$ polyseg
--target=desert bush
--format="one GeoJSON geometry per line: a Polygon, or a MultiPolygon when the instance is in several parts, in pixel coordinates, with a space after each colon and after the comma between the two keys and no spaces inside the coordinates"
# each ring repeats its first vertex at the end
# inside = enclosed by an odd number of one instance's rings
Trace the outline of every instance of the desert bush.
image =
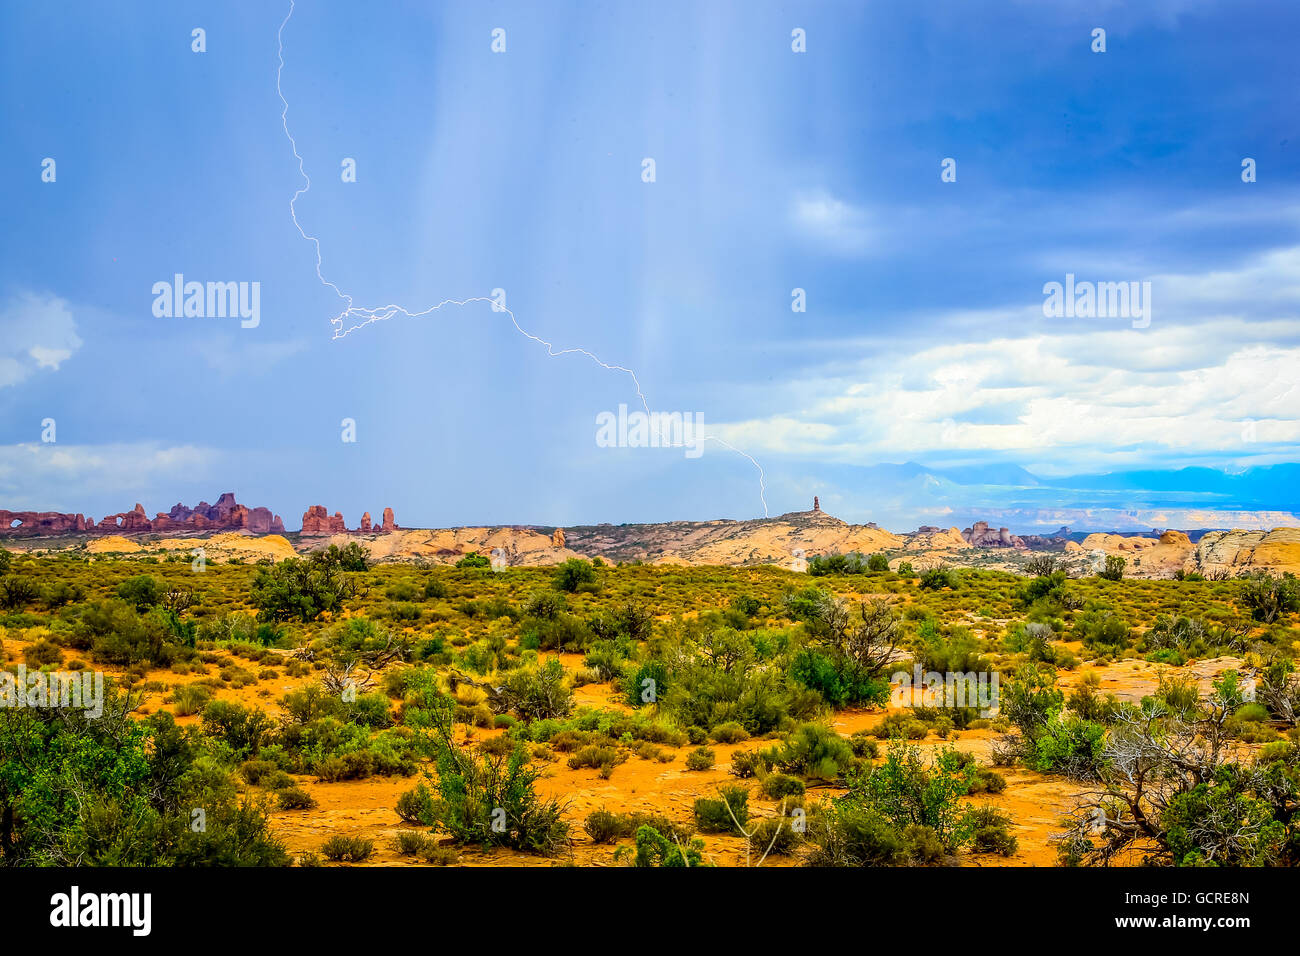
{"type": "Polygon", "coordinates": [[[580,558],[570,558],[558,565],[553,576],[553,586],[556,590],[570,593],[594,590],[596,585],[596,572],[591,562],[580,558]]]}
{"type": "Polygon", "coordinates": [[[751,831],[751,844],[760,853],[768,853],[781,856],[793,855],[803,843],[803,835],[795,829],[789,817],[779,816],[761,819],[751,831]]]}
{"type": "Polygon", "coordinates": [[[235,702],[224,700],[211,700],[203,707],[201,722],[203,732],[224,742],[239,756],[255,756],[263,744],[268,742],[274,732],[274,724],[264,711],[245,707],[235,702]]]}
{"type": "Polygon", "coordinates": [[[1265,624],[1271,624],[1283,615],[1300,609],[1300,580],[1290,573],[1278,577],[1261,570],[1244,577],[1241,593],[1243,603],[1249,608],[1254,619],[1265,624]]]}
{"type": "Polygon", "coordinates": [[[188,716],[200,713],[211,699],[212,695],[211,689],[204,684],[192,683],[175,687],[171,695],[172,709],[176,716],[188,716]]]}
{"type": "Polygon", "coordinates": [[[841,800],[832,802],[808,818],[807,840],[810,850],[806,860],[807,865],[839,868],[898,865],[908,862],[908,854],[900,831],[879,812],[858,802],[841,800]]]}
{"type": "Polygon", "coordinates": [[[787,773],[795,773],[821,780],[835,780],[844,770],[853,765],[855,759],[852,748],[847,741],[830,728],[818,723],[806,723],[799,726],[784,742],[780,747],[769,752],[772,764],[787,773]]]}
{"type": "Polygon", "coordinates": [[[716,726],[710,731],[709,736],[716,742],[722,744],[729,744],[741,742],[748,739],[749,735],[742,725],[736,722],[727,722],[716,726]]]}
{"type": "Polygon", "coordinates": [[[130,578],[118,585],[115,592],[119,598],[134,607],[137,612],[142,612],[159,603],[162,596],[162,589],[156,579],[149,575],[139,575],[130,578]]]}
{"type": "Polygon", "coordinates": [[[406,719],[424,734],[432,730],[432,736],[423,738],[422,749],[436,753],[436,782],[439,799],[432,805],[437,821],[457,843],[476,843],[486,846],[502,845],[525,852],[552,855],[568,841],[568,825],[562,818],[564,806],[556,800],[538,796],[534,785],[541,772],[530,765],[527,751],[521,744],[508,755],[476,754],[457,745],[452,736],[454,701],[427,693],[428,710],[408,709],[406,719]]]}
{"type": "Polygon", "coordinates": [[[929,590],[957,589],[960,585],[960,580],[955,571],[940,566],[924,571],[921,575],[918,586],[922,589],[929,590]]]}
{"type": "Polygon", "coordinates": [[[749,791],[745,787],[733,784],[719,787],[719,798],[698,798],[694,801],[693,812],[696,825],[701,831],[720,833],[726,832],[739,833],[749,818],[748,801],[749,791]]]}
{"type": "Polygon", "coordinates": [[[972,831],[971,847],[975,853],[994,853],[1004,856],[1014,856],[1018,846],[1018,839],[1011,834],[1009,828],[1012,822],[1009,816],[993,807],[986,806],[976,808],[970,812],[970,820],[972,831]]]}
{"type": "Polygon", "coordinates": [[[568,716],[572,709],[572,691],[568,685],[566,673],[563,666],[557,658],[552,658],[536,668],[520,668],[509,672],[502,678],[499,694],[500,705],[512,711],[522,719],[527,721],[568,716]]]}
{"type": "Polygon", "coordinates": [[[335,862],[363,862],[373,854],[375,843],[371,840],[355,836],[335,835],[326,840],[320,849],[320,855],[326,859],[335,862]]]}
{"type": "Polygon", "coordinates": [[[4,839],[0,841],[0,863],[11,866],[237,866],[286,865],[289,858],[269,828],[265,808],[251,799],[239,800],[233,783],[221,765],[207,759],[202,739],[191,730],[181,729],[166,710],[139,720],[132,713],[138,701],[107,684],[100,716],[92,717],[79,710],[44,708],[0,709],[0,818],[5,821],[4,839]],[[205,827],[199,832],[190,828],[192,806],[205,808],[205,827]]]}
{"type": "Polygon", "coordinates": [[[1125,558],[1115,555],[1110,555],[1105,558],[1104,568],[1098,573],[1098,577],[1102,578],[1106,580],[1117,581],[1122,580],[1127,562],[1125,558]]]}
{"type": "Polygon", "coordinates": [[[406,830],[397,832],[392,841],[393,849],[402,856],[417,856],[428,852],[432,846],[436,845],[436,841],[423,832],[406,830]]]}
{"type": "Polygon", "coordinates": [[[709,748],[701,746],[692,751],[686,758],[685,763],[687,769],[694,771],[703,771],[711,769],[716,761],[716,754],[709,748]]]}
{"type": "Polygon", "coordinates": [[[308,792],[297,786],[288,786],[278,791],[278,806],[280,810],[287,811],[313,809],[317,807],[317,801],[308,792]]]}
{"type": "Polygon", "coordinates": [[[1076,617],[1073,626],[1074,637],[1083,642],[1084,646],[1094,651],[1118,656],[1131,644],[1131,625],[1110,608],[1089,608],[1076,617]]]}
{"type": "Polygon", "coordinates": [[[817,588],[787,596],[786,607],[791,616],[804,623],[812,640],[812,646],[802,649],[791,663],[791,677],[807,687],[817,690],[826,701],[836,706],[852,703],[883,703],[888,697],[889,685],[883,674],[893,658],[900,634],[899,623],[891,607],[882,600],[860,601],[855,611],[845,602],[817,588]]]}
{"type": "Polygon", "coordinates": [[[731,773],[743,779],[758,776],[762,776],[770,771],[772,765],[769,755],[760,751],[738,751],[732,755],[731,773]]]}
{"type": "Polygon", "coordinates": [[[357,595],[360,591],[358,584],[343,573],[346,569],[340,559],[329,557],[327,552],[318,552],[307,559],[288,558],[273,566],[259,569],[252,583],[250,601],[258,610],[260,619],[269,622],[296,620],[306,623],[318,619],[323,612],[340,610],[344,601],[357,595]]]}
{"type": "Polygon", "coordinates": [[[91,658],[97,662],[122,666],[145,664],[167,667],[181,652],[172,640],[172,635],[163,619],[156,613],[140,615],[129,604],[120,601],[94,602],[83,607],[71,635],[72,646],[89,648],[91,658]]]}
{"type": "Polygon", "coordinates": [[[27,667],[38,669],[44,666],[62,663],[62,653],[59,647],[45,638],[41,639],[28,645],[23,652],[24,661],[27,667]]]}
{"type": "Polygon", "coordinates": [[[395,808],[398,815],[405,823],[432,826],[436,818],[436,809],[433,796],[426,784],[420,783],[415,788],[400,795],[395,808]]]}
{"type": "Polygon", "coordinates": [[[626,754],[617,747],[610,745],[591,744],[581,748],[571,755],[568,761],[568,766],[572,769],[592,768],[598,770],[603,778],[608,778],[616,766],[626,760],[626,754]]]}
{"type": "Polygon", "coordinates": [[[584,829],[593,842],[600,844],[611,843],[630,835],[632,831],[629,827],[626,818],[602,808],[591,812],[587,817],[584,823],[584,829]]]}
{"type": "Polygon", "coordinates": [[[962,811],[960,799],[969,792],[974,774],[969,761],[952,748],[944,748],[936,752],[928,763],[922,758],[919,747],[896,741],[889,747],[884,762],[877,767],[865,767],[860,771],[850,775],[848,801],[856,801],[875,810],[901,830],[912,824],[928,827],[935,832],[946,850],[952,851],[969,840],[970,826],[962,811]]]}
{"type": "MultiPolygon", "coordinates": [[[[649,825],[643,825],[636,830],[635,853],[632,864],[637,867],[671,867],[706,866],[702,856],[703,842],[697,839],[691,839],[684,847],[679,843],[671,841],[657,830],[649,825]]],[[[616,853],[616,859],[622,858],[616,853]]]]}
{"type": "Polygon", "coordinates": [[[806,789],[804,783],[796,778],[779,773],[772,773],[765,777],[760,784],[760,790],[767,797],[775,800],[790,796],[800,796],[804,794],[806,789]]]}
{"type": "Polygon", "coordinates": [[[1076,779],[1089,779],[1097,776],[1105,745],[1106,729],[1100,724],[1070,714],[1051,720],[1032,741],[1032,749],[1027,756],[1026,763],[1034,769],[1046,773],[1057,773],[1076,779]]]}

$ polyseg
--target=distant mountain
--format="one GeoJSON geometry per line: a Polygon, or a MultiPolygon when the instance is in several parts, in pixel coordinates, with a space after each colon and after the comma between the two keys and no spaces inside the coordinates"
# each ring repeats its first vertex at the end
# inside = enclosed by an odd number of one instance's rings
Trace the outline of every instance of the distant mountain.
{"type": "Polygon", "coordinates": [[[823,489],[823,499],[838,512],[856,520],[874,520],[886,527],[903,528],[924,525],[967,526],[980,519],[1021,534],[1050,532],[1065,524],[1077,531],[1148,531],[1153,528],[1204,529],[1267,528],[1300,524],[1300,464],[1283,464],[1246,469],[1236,473],[1201,466],[1172,470],[1142,470],[1043,478],[1016,464],[932,466],[910,462],[867,466],[830,466],[822,470],[834,489],[823,489]]]}

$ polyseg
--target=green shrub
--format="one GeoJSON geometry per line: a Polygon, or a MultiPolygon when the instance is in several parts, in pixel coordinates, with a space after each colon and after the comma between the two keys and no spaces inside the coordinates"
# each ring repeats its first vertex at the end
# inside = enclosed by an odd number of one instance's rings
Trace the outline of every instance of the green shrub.
{"type": "Polygon", "coordinates": [[[774,800],[789,796],[802,796],[805,791],[805,784],[796,778],[778,773],[773,773],[764,778],[760,786],[762,793],[766,796],[774,800]]]}
{"type": "Polygon", "coordinates": [[[568,841],[568,825],[563,819],[564,806],[554,799],[539,797],[534,785],[541,772],[530,765],[526,749],[519,745],[508,756],[471,753],[455,743],[452,733],[454,701],[434,696],[427,716],[408,714],[408,722],[417,715],[418,723],[434,731],[434,737],[421,745],[434,751],[439,799],[433,804],[437,820],[457,843],[475,843],[487,846],[503,846],[522,851],[552,856],[568,841]]]}
{"type": "Polygon", "coordinates": [[[1106,729],[1101,725],[1070,714],[1050,721],[1033,739],[1027,761],[1032,768],[1045,773],[1058,773],[1077,779],[1096,778],[1100,768],[1106,740],[1106,729]]]}
{"type": "Polygon", "coordinates": [[[420,824],[428,826],[435,822],[436,812],[433,797],[429,789],[424,783],[420,783],[415,788],[400,795],[395,808],[398,815],[403,821],[409,824],[420,824]]]}
{"type": "Polygon", "coordinates": [[[806,723],[799,726],[772,755],[772,763],[787,773],[796,773],[813,778],[832,781],[854,763],[853,749],[847,741],[830,728],[818,723],[806,723]]]}
{"type": "Polygon", "coordinates": [[[1010,833],[1009,828],[1012,822],[1009,816],[993,807],[984,806],[970,811],[972,834],[972,850],[977,853],[994,853],[1004,856],[1014,856],[1018,846],[1018,839],[1010,833]]]}
{"type": "Polygon", "coordinates": [[[743,779],[764,775],[770,770],[772,765],[768,755],[759,751],[739,752],[732,754],[731,773],[743,779]]]}
{"type": "Polygon", "coordinates": [[[628,836],[633,832],[629,827],[626,818],[602,808],[589,813],[584,823],[584,829],[593,842],[599,844],[611,843],[628,836]]]}
{"type": "Polygon", "coordinates": [[[692,751],[686,758],[685,763],[687,769],[693,771],[703,771],[711,769],[716,761],[716,754],[709,748],[701,746],[692,751]]]}
{"type": "Polygon", "coordinates": [[[594,590],[596,582],[596,572],[590,561],[578,558],[570,558],[558,565],[553,577],[553,585],[556,590],[573,593],[573,592],[594,590]]]}
{"type": "Polygon", "coordinates": [[[807,865],[846,868],[899,865],[908,862],[908,855],[901,832],[877,810],[852,801],[834,801],[817,813],[809,816],[807,838],[811,850],[806,858],[807,865]]]}
{"type": "Polygon", "coordinates": [[[398,831],[392,840],[393,849],[402,856],[417,856],[427,853],[437,842],[426,834],[418,831],[398,831]]]}
{"type": "Polygon", "coordinates": [[[748,819],[748,789],[739,785],[727,785],[719,788],[719,799],[707,798],[697,798],[694,802],[693,811],[696,824],[701,831],[718,833],[725,832],[739,833],[748,819]]]}
{"type": "Polygon", "coordinates": [[[141,575],[130,578],[118,585],[116,592],[118,597],[135,608],[136,612],[141,612],[159,603],[162,595],[162,590],[157,580],[149,575],[141,575]]]}
{"type": "Polygon", "coordinates": [[[46,639],[43,638],[26,646],[23,653],[24,661],[27,667],[37,669],[47,665],[60,664],[62,660],[62,653],[59,647],[46,639]]]}
{"type": "Polygon", "coordinates": [[[691,839],[685,847],[668,839],[651,826],[643,825],[636,830],[634,867],[672,867],[705,866],[702,855],[704,843],[697,839],[691,839]]]}
{"type": "Polygon", "coordinates": [[[752,830],[751,844],[758,853],[768,852],[774,855],[786,856],[794,854],[803,843],[803,835],[796,831],[787,816],[765,818],[758,822],[752,830]]]}
{"type": "Polygon", "coordinates": [[[603,778],[608,778],[616,766],[626,760],[626,754],[616,747],[611,745],[604,745],[592,744],[583,747],[569,757],[568,766],[572,769],[592,768],[597,769],[603,778]]]}
{"type": "Polygon", "coordinates": [[[714,727],[708,735],[716,742],[722,744],[731,744],[741,742],[748,739],[749,735],[742,725],[734,721],[720,724],[714,727]]]}
{"type": "Polygon", "coordinates": [[[374,841],[354,836],[336,835],[331,837],[321,846],[320,853],[325,859],[335,862],[363,862],[373,854],[374,848],[374,841]]]}
{"type": "Polygon", "coordinates": [[[316,809],[317,801],[306,791],[296,786],[290,786],[278,791],[278,805],[280,810],[287,811],[311,809],[316,809]]]}

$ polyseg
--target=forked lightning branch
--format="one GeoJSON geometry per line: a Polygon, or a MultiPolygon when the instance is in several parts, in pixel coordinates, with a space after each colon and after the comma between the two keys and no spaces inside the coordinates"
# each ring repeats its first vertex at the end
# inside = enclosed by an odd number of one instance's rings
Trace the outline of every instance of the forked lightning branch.
{"type": "MultiPolygon", "coordinates": [[[[279,63],[276,76],[277,93],[282,103],[282,126],[291,146],[304,184],[296,190],[290,202],[290,212],[296,229],[315,249],[315,271],[320,282],[335,293],[343,304],[342,311],[331,319],[334,339],[342,338],[369,325],[395,317],[420,318],[429,316],[448,306],[462,307],[475,303],[489,304],[493,311],[505,314],[519,334],[543,346],[551,358],[572,355],[585,356],[601,368],[626,374],[631,378],[646,418],[657,423],[665,413],[652,412],[637,376],[631,368],[607,363],[588,350],[578,347],[558,349],[550,342],[524,329],[504,302],[504,293],[499,288],[490,296],[474,296],[461,299],[445,299],[423,310],[413,311],[393,303],[377,307],[358,306],[352,297],[324,275],[320,239],[304,230],[296,215],[296,202],[311,189],[311,180],[287,121],[289,106],[282,89],[281,80],[285,63],[283,33],[294,12],[296,0],[290,0],[290,7],[277,33],[279,63]]],[[[654,436],[664,436],[665,442],[646,443],[646,447],[681,447],[687,449],[687,457],[698,457],[702,442],[712,442],[747,459],[758,471],[760,499],[765,517],[769,515],[765,494],[765,473],[754,457],[717,436],[679,433],[680,437],[656,428],[654,436]]]]}

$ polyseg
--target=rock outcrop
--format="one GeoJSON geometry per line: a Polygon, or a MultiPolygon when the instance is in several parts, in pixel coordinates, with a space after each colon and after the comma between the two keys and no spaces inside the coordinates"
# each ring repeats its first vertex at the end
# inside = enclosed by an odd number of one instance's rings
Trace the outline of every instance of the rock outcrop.
{"type": "Polygon", "coordinates": [[[904,549],[909,552],[954,551],[973,547],[956,527],[942,529],[935,526],[921,526],[918,530],[905,536],[904,549]]]}
{"type": "Polygon", "coordinates": [[[158,513],[152,521],[150,531],[161,532],[207,530],[230,531],[242,530],[255,534],[281,534],[285,531],[281,518],[264,507],[249,508],[237,502],[233,493],[223,493],[213,506],[201,501],[193,510],[178,502],[168,513],[158,513]]]}
{"type": "MultiPolygon", "coordinates": [[[[470,553],[502,559],[509,567],[554,565],[578,554],[566,548],[555,548],[553,536],[528,528],[479,528],[396,530],[389,534],[378,535],[364,544],[373,561],[406,561],[451,566],[470,553]]],[[[313,551],[327,548],[333,544],[342,547],[354,540],[349,533],[315,539],[308,547],[313,551]]]]}
{"type": "Polygon", "coordinates": [[[851,525],[822,511],[805,511],[746,521],[669,522],[658,524],[574,526],[564,529],[566,546],[588,557],[599,556],[610,562],[639,560],[656,564],[785,565],[817,555],[858,551],[867,554],[901,548],[904,538],[869,525],[851,525]]]}
{"type": "Polygon", "coordinates": [[[1025,543],[1017,536],[1011,533],[1008,528],[1004,527],[994,530],[984,521],[977,521],[972,526],[961,532],[962,538],[968,543],[976,547],[991,547],[1026,548],[1025,543]]]}
{"type": "Polygon", "coordinates": [[[1254,570],[1266,570],[1276,573],[1300,573],[1300,529],[1285,527],[1267,531],[1212,531],[1200,538],[1191,556],[1190,569],[1206,575],[1237,574],[1254,570]]]}
{"type": "Polygon", "coordinates": [[[249,508],[237,502],[233,493],[223,493],[214,506],[202,501],[194,510],[178,503],[168,513],[158,512],[153,519],[148,518],[142,504],[137,503],[131,511],[106,516],[97,523],[78,514],[19,512],[0,511],[0,536],[19,537],[54,536],[62,534],[82,534],[115,535],[183,531],[243,531],[255,534],[283,533],[284,529],[280,518],[265,507],[249,508]]]}
{"type": "Polygon", "coordinates": [[[324,505],[314,505],[309,507],[303,516],[301,534],[306,535],[365,534],[390,534],[400,529],[396,524],[392,508],[386,507],[383,512],[381,525],[375,526],[368,511],[363,513],[359,527],[355,531],[347,528],[342,513],[337,511],[331,517],[324,505]]]}
{"type": "Polygon", "coordinates": [[[87,531],[87,522],[82,514],[68,514],[53,512],[41,512],[0,510],[0,535],[9,536],[50,536],[64,534],[79,534],[87,531]]]}
{"type": "Polygon", "coordinates": [[[1120,556],[1126,559],[1125,576],[1140,578],[1171,578],[1178,570],[1190,570],[1189,563],[1193,553],[1193,546],[1186,533],[1168,529],[1157,538],[1100,533],[1089,534],[1080,545],[1071,542],[1067,549],[1070,553],[1089,552],[1094,555],[1093,567],[1100,571],[1106,556],[1120,556]]]}
{"type": "Polygon", "coordinates": [[[325,535],[346,533],[347,531],[342,514],[336,511],[333,516],[329,516],[324,505],[311,505],[302,517],[301,535],[325,535]]]}

